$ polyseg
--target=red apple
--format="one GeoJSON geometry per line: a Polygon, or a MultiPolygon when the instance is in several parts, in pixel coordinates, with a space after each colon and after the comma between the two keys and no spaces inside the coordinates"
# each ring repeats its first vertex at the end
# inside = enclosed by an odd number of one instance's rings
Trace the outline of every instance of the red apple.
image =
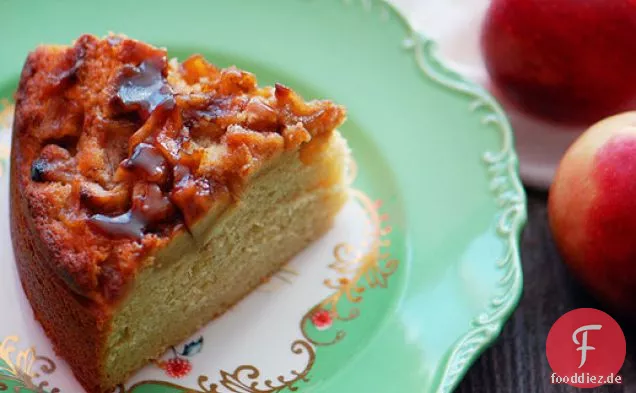
{"type": "Polygon", "coordinates": [[[627,112],[598,122],[582,134],[568,150],[562,159],[550,190],[548,209],[550,225],[559,250],[570,269],[591,292],[613,310],[635,316],[636,306],[636,112],[627,112]]]}
{"type": "Polygon", "coordinates": [[[500,93],[504,102],[509,102],[522,111],[550,121],[573,125],[588,125],[605,117],[627,110],[636,109],[636,0],[492,0],[482,27],[481,47],[486,67],[496,90],[500,93]]]}

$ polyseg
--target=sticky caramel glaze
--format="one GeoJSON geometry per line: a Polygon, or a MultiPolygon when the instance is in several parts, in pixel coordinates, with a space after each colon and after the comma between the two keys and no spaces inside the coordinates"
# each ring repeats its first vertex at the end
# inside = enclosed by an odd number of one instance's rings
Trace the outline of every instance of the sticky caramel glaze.
{"type": "Polygon", "coordinates": [[[175,236],[193,226],[216,201],[236,201],[250,175],[282,152],[299,149],[313,138],[329,135],[346,118],[344,109],[328,101],[305,102],[289,88],[281,85],[260,88],[252,74],[235,68],[219,69],[197,54],[181,63],[167,61],[165,51],[122,36],[109,36],[105,40],[84,34],[71,47],[53,46],[40,47],[30,54],[24,66],[16,98],[12,165],[16,166],[12,182],[26,202],[36,237],[52,252],[51,267],[76,293],[102,304],[111,303],[121,298],[127,283],[140,267],[140,262],[175,236]]]}

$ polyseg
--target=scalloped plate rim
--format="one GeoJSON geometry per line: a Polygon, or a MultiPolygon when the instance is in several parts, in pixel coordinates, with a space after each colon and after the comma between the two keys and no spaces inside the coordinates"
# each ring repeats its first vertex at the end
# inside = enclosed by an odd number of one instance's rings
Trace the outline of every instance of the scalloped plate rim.
{"type": "MultiPolygon", "coordinates": [[[[523,292],[523,274],[520,253],[520,247],[521,235],[527,222],[527,200],[519,170],[519,158],[514,146],[515,137],[509,121],[504,113],[503,107],[497,102],[493,95],[474,82],[458,73],[450,66],[451,62],[442,59],[433,54],[440,66],[450,73],[457,82],[473,88],[477,98],[491,103],[500,116],[501,123],[499,130],[502,134],[502,139],[508,139],[508,146],[503,147],[512,170],[509,175],[515,190],[520,199],[519,203],[522,207],[514,222],[512,232],[507,244],[512,254],[511,264],[517,279],[516,284],[511,287],[510,301],[502,311],[499,317],[489,324],[490,332],[474,349],[466,344],[466,340],[480,328],[472,326],[464,335],[458,338],[450,349],[445,363],[442,368],[443,374],[436,386],[436,393],[449,393],[454,391],[459,385],[472,366],[481,355],[494,344],[499,337],[505,325],[519,305],[523,292]],[[464,357],[460,370],[452,370],[453,366],[458,367],[452,362],[459,357],[464,357]]],[[[412,28],[406,15],[395,5],[386,0],[374,0],[384,3],[396,14],[412,33],[415,40],[412,45],[416,46],[429,44],[436,50],[436,42],[428,38],[425,33],[416,31],[412,28]]],[[[434,81],[436,80],[420,66],[420,71],[428,78],[434,81]]]]}

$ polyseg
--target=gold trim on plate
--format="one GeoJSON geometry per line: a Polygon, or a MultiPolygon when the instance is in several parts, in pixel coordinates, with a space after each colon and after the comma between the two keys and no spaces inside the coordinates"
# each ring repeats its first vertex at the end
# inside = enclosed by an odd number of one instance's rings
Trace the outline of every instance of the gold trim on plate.
{"type": "Polygon", "coordinates": [[[13,122],[13,117],[15,106],[7,99],[0,99],[0,130],[7,129],[8,131],[11,127],[13,122]]]}
{"type": "Polygon", "coordinates": [[[44,375],[49,375],[56,371],[56,365],[54,361],[49,358],[37,355],[35,348],[31,347],[20,351],[16,346],[20,339],[18,336],[7,336],[0,344],[0,380],[0,391],[7,391],[10,387],[5,383],[12,382],[21,385],[14,388],[14,392],[21,392],[24,388],[37,393],[59,393],[60,389],[56,388],[48,389],[49,383],[45,381],[36,382],[37,379],[44,375]]]}
{"type": "MultiPolygon", "coordinates": [[[[291,344],[291,351],[295,354],[299,355],[304,353],[308,353],[308,362],[303,371],[292,371],[293,378],[288,380],[282,375],[278,376],[275,382],[269,379],[264,381],[265,388],[259,387],[259,383],[260,372],[256,367],[249,365],[240,366],[231,374],[221,370],[222,379],[219,384],[234,393],[276,393],[286,389],[294,392],[298,389],[294,384],[302,380],[306,382],[309,380],[307,376],[315,361],[315,352],[311,344],[303,340],[297,340],[291,344]]],[[[208,380],[208,376],[200,376],[198,380],[199,387],[206,393],[221,393],[218,389],[219,385],[215,383],[205,386],[208,380]]]]}
{"type": "Polygon", "coordinates": [[[264,381],[258,381],[261,374],[260,370],[254,366],[250,365],[242,365],[236,368],[232,373],[222,370],[220,371],[221,381],[214,383],[209,383],[209,377],[203,375],[199,376],[197,383],[200,390],[190,389],[183,386],[164,381],[152,380],[148,380],[137,383],[126,389],[123,385],[119,385],[112,393],[132,393],[137,387],[145,385],[158,385],[181,389],[188,389],[183,393],[223,393],[217,389],[222,386],[232,393],[278,393],[286,389],[290,391],[297,391],[299,388],[294,385],[300,381],[309,381],[307,375],[313,366],[315,359],[315,352],[311,344],[302,340],[297,340],[291,344],[291,351],[297,355],[307,354],[308,359],[307,364],[302,371],[291,371],[292,379],[287,379],[282,375],[278,376],[275,380],[268,379],[264,381]]]}
{"type": "MultiPolygon", "coordinates": [[[[380,200],[374,201],[361,190],[350,188],[350,195],[366,210],[371,228],[371,242],[365,241],[358,248],[349,243],[341,243],[335,246],[333,253],[335,260],[328,266],[341,276],[335,282],[329,278],[323,282],[327,287],[335,290],[335,292],[305,314],[300,323],[301,330],[306,340],[317,346],[333,345],[343,339],[347,334],[342,330],[337,330],[333,339],[326,341],[321,341],[311,338],[307,330],[313,315],[321,310],[326,310],[334,321],[350,321],[360,316],[360,310],[353,306],[345,316],[338,309],[338,305],[343,295],[352,304],[361,303],[365,290],[379,287],[385,289],[388,285],[388,278],[398,269],[399,261],[394,259],[390,259],[390,254],[382,249],[391,245],[390,240],[385,238],[391,233],[392,228],[385,224],[388,219],[388,215],[378,213],[382,203],[380,200]],[[352,274],[354,278],[349,278],[352,274]]],[[[349,179],[352,183],[356,175],[350,175],[349,179]]]]}
{"type": "MultiPolygon", "coordinates": [[[[11,131],[13,120],[14,106],[9,100],[5,99],[0,99],[0,134],[11,131]]],[[[10,153],[9,147],[0,144],[0,178],[5,174],[5,170],[10,153]]]]}

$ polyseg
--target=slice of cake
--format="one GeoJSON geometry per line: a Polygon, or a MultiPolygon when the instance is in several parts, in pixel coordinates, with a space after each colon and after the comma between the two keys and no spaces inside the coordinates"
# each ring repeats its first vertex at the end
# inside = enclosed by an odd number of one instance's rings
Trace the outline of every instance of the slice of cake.
{"type": "Polygon", "coordinates": [[[37,48],[26,60],[17,92],[11,167],[11,226],[16,260],[22,284],[35,313],[59,355],[65,358],[88,393],[102,393],[125,381],[129,375],[234,305],[314,240],[328,230],[347,196],[344,174],[349,149],[336,128],[345,120],[345,109],[328,101],[305,101],[286,86],[259,87],[253,74],[235,68],[219,69],[196,54],[181,63],[168,61],[164,50],[121,36],[96,37],[84,34],[71,46],[45,46],[37,48]]]}

